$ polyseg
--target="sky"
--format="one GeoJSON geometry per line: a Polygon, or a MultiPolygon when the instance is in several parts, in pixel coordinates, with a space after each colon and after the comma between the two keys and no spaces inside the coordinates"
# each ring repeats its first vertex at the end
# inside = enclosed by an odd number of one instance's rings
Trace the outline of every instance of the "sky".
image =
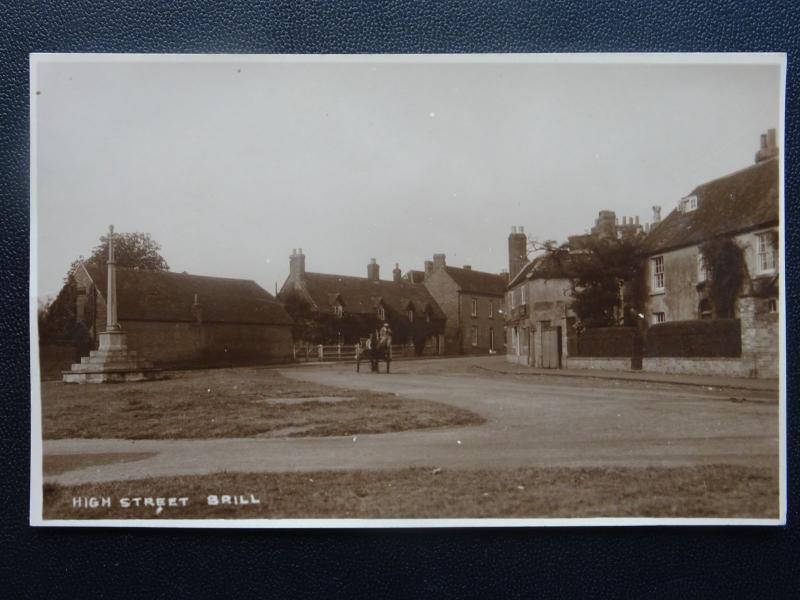
{"type": "Polygon", "coordinates": [[[118,232],[142,231],[152,234],[173,271],[254,280],[271,292],[287,278],[292,249],[303,248],[308,271],[364,276],[370,258],[376,258],[386,280],[397,262],[402,270],[419,269],[435,253],[446,253],[447,264],[498,273],[508,266],[507,238],[512,226],[523,226],[532,239],[560,241],[590,228],[601,209],[652,222],[652,205],[661,205],[664,217],[697,185],[751,165],[763,131],[780,127],[780,68],[776,65],[708,64],[560,64],[509,60],[444,62],[430,56],[416,61],[316,59],[312,61],[233,59],[124,61],[42,60],[36,66],[33,95],[35,195],[39,298],[57,293],[73,259],[88,255],[112,222],[118,232]]]}

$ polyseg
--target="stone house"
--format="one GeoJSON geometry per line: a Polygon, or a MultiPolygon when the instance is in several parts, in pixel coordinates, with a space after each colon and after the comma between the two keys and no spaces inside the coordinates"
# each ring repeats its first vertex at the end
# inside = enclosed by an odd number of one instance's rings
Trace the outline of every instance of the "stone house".
{"type": "Polygon", "coordinates": [[[395,265],[391,280],[380,279],[380,267],[373,258],[367,266],[367,277],[360,277],[310,272],[306,270],[306,257],[301,248],[290,255],[290,273],[277,296],[296,317],[297,321],[306,323],[306,331],[298,333],[298,341],[331,344],[351,344],[367,336],[387,321],[392,328],[394,344],[414,344],[416,353],[441,354],[444,350],[444,333],[446,316],[425,285],[404,278],[399,266],[395,265]]]}
{"type": "MultiPolygon", "coordinates": [[[[448,354],[486,354],[502,351],[505,343],[504,322],[504,297],[508,279],[507,275],[478,271],[467,265],[460,267],[447,266],[445,254],[433,254],[433,261],[425,261],[425,269],[422,278],[423,284],[441,308],[446,317],[444,336],[444,351],[448,354]]],[[[413,272],[409,278],[419,277],[418,272],[413,272]]]]}
{"type": "MultiPolygon", "coordinates": [[[[648,320],[653,323],[709,318],[721,316],[709,297],[709,284],[712,277],[701,252],[702,244],[716,238],[731,238],[742,249],[746,271],[741,293],[763,299],[758,305],[764,310],[775,313],[778,308],[778,263],[777,240],[779,228],[779,162],[774,129],[762,137],[762,147],[756,157],[756,163],[739,171],[699,185],[677,205],[665,219],[654,226],[644,241],[642,254],[646,261],[646,278],[648,289],[648,320]]],[[[734,304],[733,318],[741,315],[741,302],[737,299],[734,304]]]]}
{"type": "Polygon", "coordinates": [[[677,207],[662,221],[652,227],[644,242],[642,253],[646,262],[647,318],[651,325],[679,321],[727,317],[739,320],[741,329],[741,358],[724,361],[695,360],[692,366],[685,360],[645,359],[645,369],[675,372],[705,372],[712,368],[713,372],[741,376],[776,377],[778,373],[779,341],[779,261],[780,189],[779,150],[776,143],[775,129],[761,136],[761,145],[751,166],[700,185],[678,203],[677,207]],[[739,289],[731,295],[732,311],[724,311],[713,303],[710,290],[714,277],[712,265],[707,265],[700,248],[710,240],[730,240],[740,248],[744,266],[739,289]]]}
{"type": "MultiPolygon", "coordinates": [[[[225,366],[231,364],[258,364],[290,360],[292,352],[292,320],[281,304],[270,294],[253,281],[247,280],[194,275],[164,271],[148,271],[117,267],[118,322],[127,333],[128,347],[156,366],[165,367],[225,366]]],[[[90,267],[80,264],[73,273],[76,296],[76,320],[85,322],[96,346],[98,334],[106,328],[107,269],[90,267]]]]}

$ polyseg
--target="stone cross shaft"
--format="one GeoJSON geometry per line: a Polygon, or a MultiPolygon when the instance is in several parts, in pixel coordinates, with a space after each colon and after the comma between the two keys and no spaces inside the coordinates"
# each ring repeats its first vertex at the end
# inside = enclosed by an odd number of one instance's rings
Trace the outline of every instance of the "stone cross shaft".
{"type": "Polygon", "coordinates": [[[120,326],[117,321],[116,273],[114,251],[114,227],[112,223],[109,228],[108,241],[107,282],[107,322],[106,331],[120,330],[120,326]]]}

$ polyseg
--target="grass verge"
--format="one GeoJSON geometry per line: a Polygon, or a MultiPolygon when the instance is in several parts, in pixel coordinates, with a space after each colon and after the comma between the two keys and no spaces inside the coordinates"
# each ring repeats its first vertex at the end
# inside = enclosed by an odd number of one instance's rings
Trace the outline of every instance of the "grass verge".
{"type": "Polygon", "coordinates": [[[257,474],[228,473],[70,486],[44,485],[44,518],[49,519],[144,519],[346,518],[613,517],[681,517],[776,518],[778,514],[778,473],[752,467],[723,465],[691,467],[609,468],[532,468],[501,470],[444,470],[412,467],[400,470],[257,474]],[[107,498],[110,506],[93,508],[74,507],[74,498],[107,498]],[[208,496],[244,497],[248,504],[209,504],[208,496]],[[185,505],[167,506],[157,513],[155,498],[185,498],[185,505]],[[141,498],[139,506],[121,507],[124,499],[141,498]],[[143,506],[146,497],[152,498],[153,506],[143,506]]]}
{"type": "Polygon", "coordinates": [[[472,412],[445,404],[423,400],[400,399],[397,395],[360,390],[348,390],[288,379],[273,369],[237,368],[174,373],[172,379],[143,383],[129,383],[102,385],[79,385],[50,382],[42,382],[43,439],[87,438],[162,439],[219,438],[287,436],[292,437],[345,435],[388,432],[437,427],[475,425],[485,422],[484,418],[472,412]]]}

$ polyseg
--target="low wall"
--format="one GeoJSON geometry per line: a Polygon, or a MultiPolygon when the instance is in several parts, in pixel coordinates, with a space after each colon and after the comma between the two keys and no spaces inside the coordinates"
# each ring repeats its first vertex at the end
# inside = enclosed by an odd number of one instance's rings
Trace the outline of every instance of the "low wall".
{"type": "Polygon", "coordinates": [[[631,359],[624,357],[567,357],[566,362],[566,368],[571,369],[605,370],[616,371],[624,371],[631,370],[631,359]]]}
{"type": "Polygon", "coordinates": [[[739,358],[713,357],[645,357],[642,361],[642,371],[669,374],[705,375],[732,377],[749,377],[753,376],[745,361],[739,358]]]}

